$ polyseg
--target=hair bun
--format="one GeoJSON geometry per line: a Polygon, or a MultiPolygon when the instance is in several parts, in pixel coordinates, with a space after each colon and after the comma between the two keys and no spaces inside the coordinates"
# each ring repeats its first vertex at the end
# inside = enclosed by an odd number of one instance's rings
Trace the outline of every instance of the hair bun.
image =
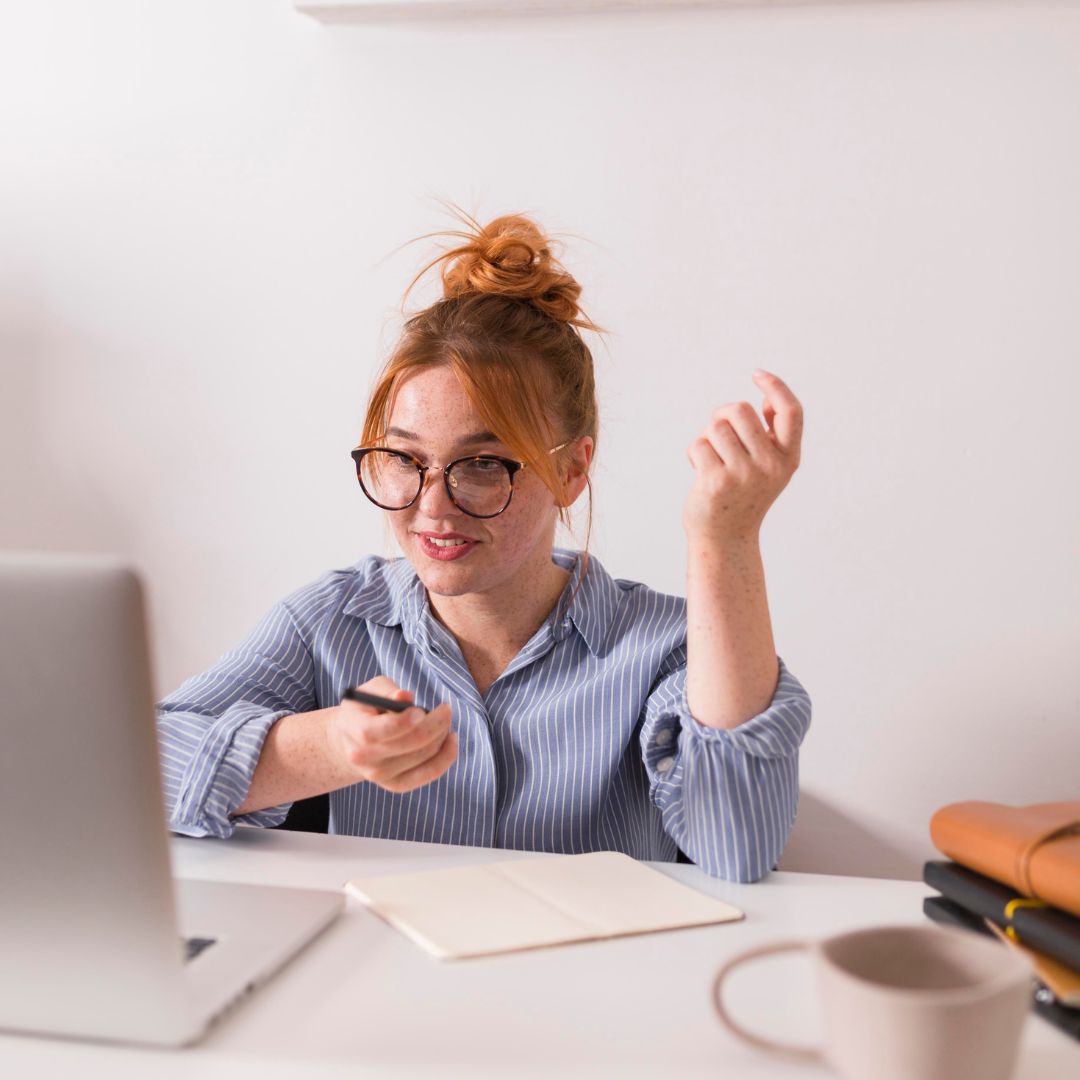
{"type": "Polygon", "coordinates": [[[531,302],[538,308],[555,319],[588,329],[600,329],[585,317],[578,304],[582,288],[552,254],[553,242],[535,222],[523,214],[501,215],[484,226],[456,207],[451,208],[469,227],[468,231],[448,231],[427,236],[454,236],[465,242],[444,252],[421,270],[412,285],[430,268],[439,263],[444,298],[450,300],[477,295],[497,295],[531,302]]]}

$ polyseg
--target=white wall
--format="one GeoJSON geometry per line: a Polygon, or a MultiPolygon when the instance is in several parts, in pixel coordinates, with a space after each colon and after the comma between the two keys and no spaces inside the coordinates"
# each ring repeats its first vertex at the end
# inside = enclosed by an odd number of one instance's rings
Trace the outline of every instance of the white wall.
{"type": "MultiPolygon", "coordinates": [[[[681,593],[685,566],[678,510],[691,477],[684,450],[714,404],[755,395],[748,373],[759,364],[781,372],[806,403],[804,465],[766,524],[766,563],[779,650],[813,695],[816,716],[802,755],[804,796],[784,867],[916,877],[929,848],[925,823],[940,804],[973,797],[1019,803],[1078,796],[1080,595],[1077,486],[1080,302],[1080,4],[1039,2],[882,3],[329,28],[296,14],[286,1],[40,3],[0,15],[0,507],[0,546],[121,551],[149,575],[159,690],[212,663],[280,594],[386,544],[380,522],[357,490],[350,462],[369,385],[394,338],[402,289],[435,248],[406,239],[454,224],[430,196],[449,197],[485,218],[519,209],[571,234],[564,258],[583,283],[585,310],[616,333],[595,347],[603,412],[593,549],[613,573],[681,593]]],[[[411,306],[435,298],[433,278],[411,306]]]]}

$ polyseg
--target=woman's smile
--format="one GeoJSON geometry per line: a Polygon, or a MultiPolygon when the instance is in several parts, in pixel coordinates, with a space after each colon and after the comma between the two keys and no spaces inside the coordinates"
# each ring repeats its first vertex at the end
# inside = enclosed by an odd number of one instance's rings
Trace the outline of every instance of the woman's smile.
{"type": "Polygon", "coordinates": [[[438,561],[446,561],[459,559],[465,557],[479,542],[462,534],[452,533],[418,532],[416,534],[421,549],[425,555],[438,561]]]}

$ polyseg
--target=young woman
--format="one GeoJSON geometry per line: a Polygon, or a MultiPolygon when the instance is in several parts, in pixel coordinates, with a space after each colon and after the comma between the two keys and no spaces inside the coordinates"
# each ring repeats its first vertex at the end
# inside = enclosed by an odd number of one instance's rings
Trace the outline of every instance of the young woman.
{"type": "Polygon", "coordinates": [[[576,327],[598,330],[578,309],[580,287],[552,256],[548,240],[530,219],[514,214],[449,234],[464,240],[420,271],[442,262],[443,299],[410,318],[374,389],[354,459],[362,492],[386,513],[404,558],[369,557],[326,574],[277,603],[243,643],[159,703],[158,714],[171,830],[192,835],[228,836],[237,821],[268,827],[282,822],[294,800],[329,791],[331,833],[567,853],[616,849],[641,859],[674,860],[679,849],[710,875],[755,881],[776,865],[793,822],[798,795],[798,750],[811,718],[809,696],[774,651],[759,544],[761,520],[799,464],[802,407],[778,376],[756,371],[765,423],[746,401],[720,407],[687,452],[695,475],[682,519],[688,546],[687,600],[609,576],[595,556],[553,547],[556,525],[588,485],[598,421],[591,356],[576,327]],[[341,698],[351,686],[415,704],[403,712],[385,712],[341,698]]]}

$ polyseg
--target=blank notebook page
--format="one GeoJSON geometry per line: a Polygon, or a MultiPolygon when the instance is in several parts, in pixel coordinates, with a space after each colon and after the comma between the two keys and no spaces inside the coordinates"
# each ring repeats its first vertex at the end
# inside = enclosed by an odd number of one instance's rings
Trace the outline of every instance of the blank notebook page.
{"type": "Polygon", "coordinates": [[[732,921],[744,917],[739,909],[703,894],[621,853],[595,852],[354,880],[347,883],[346,890],[433,955],[446,959],[485,955],[587,940],[732,921]]]}

